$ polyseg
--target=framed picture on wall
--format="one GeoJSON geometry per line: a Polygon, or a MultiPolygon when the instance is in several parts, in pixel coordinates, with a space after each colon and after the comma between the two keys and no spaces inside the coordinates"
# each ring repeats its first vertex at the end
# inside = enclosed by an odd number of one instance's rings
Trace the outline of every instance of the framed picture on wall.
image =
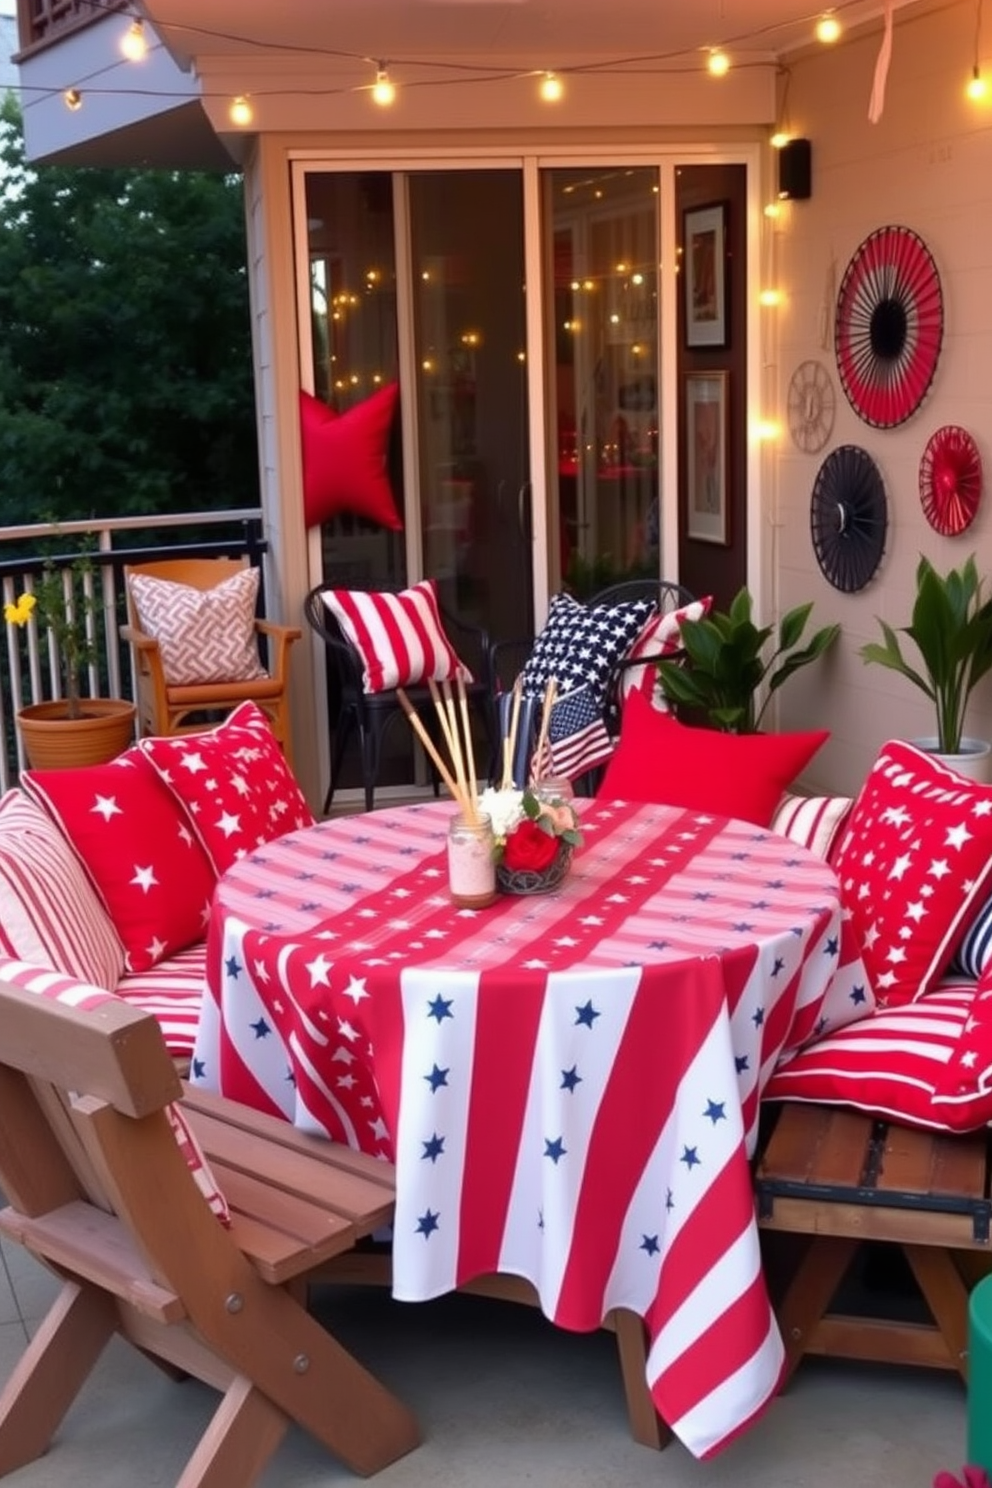
{"type": "Polygon", "coordinates": [[[728,339],[728,330],[725,252],[727,203],[719,203],[702,208],[686,211],[684,215],[683,260],[685,291],[685,336],[687,348],[726,347],[728,339]]]}
{"type": "Polygon", "coordinates": [[[685,420],[687,495],[686,534],[689,538],[726,546],[730,543],[728,442],[729,420],[729,371],[689,372],[685,377],[685,420]]]}

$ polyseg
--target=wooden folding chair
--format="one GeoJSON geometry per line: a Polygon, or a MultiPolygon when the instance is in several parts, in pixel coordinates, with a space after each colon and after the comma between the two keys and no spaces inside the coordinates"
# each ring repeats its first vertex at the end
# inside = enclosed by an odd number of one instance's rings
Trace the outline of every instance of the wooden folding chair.
{"type": "Polygon", "coordinates": [[[169,1370],[196,1375],[224,1394],[179,1480],[179,1488],[243,1488],[254,1482],[291,1422],[299,1423],[357,1473],[375,1473],[418,1444],[418,1428],[411,1414],[305,1311],[305,1288],[310,1272],[390,1219],[394,1199],[391,1168],[220,1098],[191,1096],[190,1120],[232,1211],[230,1229],[211,1211],[177,1143],[166,1112],[183,1090],[154,1018],[112,998],[91,1010],[65,1006],[30,991],[0,982],[0,1184],[10,1206],[0,1212],[0,1232],[16,1239],[62,1278],[62,1289],[0,1395],[0,1475],[41,1456],[106,1343],[117,1332],[169,1370]]]}

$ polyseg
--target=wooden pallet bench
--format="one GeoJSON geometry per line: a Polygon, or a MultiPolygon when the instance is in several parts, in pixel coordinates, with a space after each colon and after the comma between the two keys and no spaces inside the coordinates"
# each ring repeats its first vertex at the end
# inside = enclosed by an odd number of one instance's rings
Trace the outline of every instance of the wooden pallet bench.
{"type": "Polygon", "coordinates": [[[953,1369],[967,1379],[967,1318],[969,1285],[992,1266],[988,1133],[953,1135],[912,1129],[849,1110],[813,1105],[785,1104],[759,1161],[755,1178],[760,1229],[810,1237],[777,1311],[786,1350],[788,1377],[806,1353],[953,1369]],[[933,1324],[831,1311],[838,1289],[860,1246],[871,1240],[899,1245],[932,1316],[933,1324]]]}

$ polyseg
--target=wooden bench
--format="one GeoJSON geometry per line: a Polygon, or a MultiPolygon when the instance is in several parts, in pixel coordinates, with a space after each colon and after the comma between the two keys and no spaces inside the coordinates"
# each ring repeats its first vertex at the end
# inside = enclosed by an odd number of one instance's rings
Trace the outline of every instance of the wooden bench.
{"type": "Polygon", "coordinates": [[[291,1422],[300,1424],[357,1473],[376,1473],[419,1443],[414,1417],[305,1310],[305,1285],[315,1270],[390,1219],[394,1205],[392,1168],[224,1100],[192,1094],[188,1111],[233,1213],[227,1229],[206,1204],[169,1125],[166,1108],[184,1092],[155,1019],[113,998],[85,1012],[0,982],[0,1186],[10,1206],[0,1212],[0,1232],[19,1241],[63,1279],[62,1289],[0,1395],[0,1475],[40,1457],[106,1343],[116,1331],[172,1373],[194,1374],[224,1394],[179,1480],[180,1488],[244,1488],[255,1480],[291,1422]]]}
{"type": "Polygon", "coordinates": [[[787,1377],[806,1353],[954,1369],[967,1379],[967,1316],[969,1287],[991,1264],[988,1134],[947,1135],[886,1123],[854,1111],[814,1105],[785,1104],[758,1164],[755,1184],[760,1228],[811,1237],[777,1310],[787,1354],[787,1377]],[[832,1312],[830,1306],[859,1247],[868,1240],[899,1245],[932,1316],[933,1323],[832,1312]]]}

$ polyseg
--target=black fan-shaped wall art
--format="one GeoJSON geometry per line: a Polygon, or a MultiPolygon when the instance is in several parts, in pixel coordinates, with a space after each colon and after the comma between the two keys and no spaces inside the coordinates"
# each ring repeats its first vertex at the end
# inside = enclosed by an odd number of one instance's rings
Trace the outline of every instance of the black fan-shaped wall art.
{"type": "Polygon", "coordinates": [[[838,370],[846,396],[860,419],[877,428],[889,428],[903,423],[919,408],[931,385],[939,358],[943,331],[943,305],[939,275],[930,252],[918,234],[904,227],[891,226],[877,229],[859,246],[846,268],[838,294],[835,323],[835,341],[838,370]]]}
{"type": "Polygon", "coordinates": [[[860,447],[846,444],[831,452],[818,471],[811,496],[811,537],[818,563],[827,580],[836,588],[849,593],[862,589],[874,575],[883,555],[887,525],[887,503],[881,476],[872,458],[860,447]]]}
{"type": "Polygon", "coordinates": [[[982,489],[982,467],[980,455],[974,440],[966,430],[956,425],[945,425],[934,432],[927,444],[920,461],[919,474],[920,498],[924,513],[931,526],[942,535],[958,535],[970,525],[977,511],[982,489]]]}

